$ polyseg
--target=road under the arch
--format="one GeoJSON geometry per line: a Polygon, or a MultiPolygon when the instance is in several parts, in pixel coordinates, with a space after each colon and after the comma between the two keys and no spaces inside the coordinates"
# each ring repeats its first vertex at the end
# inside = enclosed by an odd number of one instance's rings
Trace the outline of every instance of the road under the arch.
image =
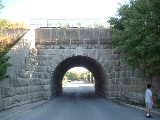
{"type": "MultiPolygon", "coordinates": [[[[114,103],[101,97],[93,95],[94,94],[89,94],[92,90],[93,86],[83,87],[82,88],[83,84],[78,88],[69,88],[67,92],[68,95],[59,96],[52,100],[47,103],[40,106],[22,114],[18,118],[14,118],[13,116],[12,120],[146,120],[144,111],[142,111],[132,108],[124,106],[117,104],[114,103]],[[75,93],[78,92],[79,94],[75,93]]],[[[154,115],[153,116],[154,118],[149,120],[159,120],[160,116],[154,115]]]]}
{"type": "Polygon", "coordinates": [[[78,81],[74,80],[76,81],[71,81],[71,82],[63,86],[63,94],[61,95],[66,96],[71,96],[79,98],[80,97],[90,97],[95,96],[95,85],[93,83],[89,83],[83,80],[76,80],[78,81]]]}

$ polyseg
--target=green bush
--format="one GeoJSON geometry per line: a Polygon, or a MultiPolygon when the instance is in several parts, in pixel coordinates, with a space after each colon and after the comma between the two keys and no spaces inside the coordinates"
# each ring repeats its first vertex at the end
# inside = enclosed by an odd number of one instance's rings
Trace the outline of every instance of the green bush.
{"type": "Polygon", "coordinates": [[[8,62],[9,57],[5,54],[8,52],[8,49],[5,48],[1,48],[0,51],[0,80],[1,80],[7,77],[6,72],[7,72],[7,68],[10,66],[11,66],[8,62]]]}

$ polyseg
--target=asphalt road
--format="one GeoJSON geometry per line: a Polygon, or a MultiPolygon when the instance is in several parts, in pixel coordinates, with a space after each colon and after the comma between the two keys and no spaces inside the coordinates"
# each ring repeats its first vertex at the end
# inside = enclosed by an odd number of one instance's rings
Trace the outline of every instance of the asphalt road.
{"type": "MultiPolygon", "coordinates": [[[[52,100],[47,103],[40,106],[30,111],[25,113],[20,117],[16,120],[146,120],[149,118],[145,118],[145,114],[143,111],[128,107],[116,104],[110,101],[100,97],[96,96],[93,94],[94,88],[92,85],[88,84],[88,85],[80,83],[76,84],[75,83],[72,85],[64,88],[64,95],[56,98],[52,100]]],[[[160,120],[160,116],[154,115],[153,114],[153,118],[148,120],[160,120]]]]}

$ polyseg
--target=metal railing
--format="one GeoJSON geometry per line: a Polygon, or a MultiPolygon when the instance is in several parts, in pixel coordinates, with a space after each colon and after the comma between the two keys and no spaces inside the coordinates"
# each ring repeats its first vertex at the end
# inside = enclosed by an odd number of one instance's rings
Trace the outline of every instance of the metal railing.
{"type": "Polygon", "coordinates": [[[107,22],[107,20],[103,19],[32,19],[30,22],[30,26],[34,28],[45,27],[107,27],[109,26],[107,22]]]}

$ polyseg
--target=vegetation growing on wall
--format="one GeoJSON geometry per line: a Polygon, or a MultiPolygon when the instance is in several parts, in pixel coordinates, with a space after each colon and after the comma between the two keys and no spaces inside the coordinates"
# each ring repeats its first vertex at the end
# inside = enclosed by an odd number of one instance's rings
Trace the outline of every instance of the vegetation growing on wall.
{"type": "MultiPolygon", "coordinates": [[[[0,19],[0,80],[1,80],[7,77],[6,72],[7,72],[7,68],[11,65],[7,63],[9,58],[6,54],[11,47],[12,47],[19,37],[23,35],[25,30],[27,29],[27,26],[22,23],[14,22],[12,22],[8,20],[4,19],[0,19]]],[[[4,8],[2,4],[0,0],[0,9],[4,8]]]]}
{"type": "Polygon", "coordinates": [[[26,29],[23,24],[13,23],[9,22],[8,20],[0,19],[0,80],[4,79],[4,78],[8,76],[5,75],[7,71],[7,68],[11,65],[7,63],[7,62],[9,58],[6,54],[8,51],[15,43],[24,33],[26,29]]]}
{"type": "Polygon", "coordinates": [[[14,30],[19,29],[25,29],[29,27],[25,24],[18,22],[13,22],[9,20],[5,19],[0,19],[0,30],[5,30],[16,29],[14,30]]]}
{"type": "Polygon", "coordinates": [[[6,54],[8,50],[7,48],[0,48],[0,80],[1,80],[7,77],[6,72],[7,72],[7,68],[11,65],[7,63],[7,62],[9,58],[10,57],[6,56],[6,54]]]}
{"type": "Polygon", "coordinates": [[[132,66],[137,67],[143,70],[146,76],[153,76],[160,75],[160,13],[160,1],[158,0],[130,0],[130,2],[123,5],[118,9],[117,16],[115,17],[111,17],[109,21],[110,24],[112,29],[113,34],[113,41],[115,46],[117,50],[124,54],[125,60],[132,66]]]}

